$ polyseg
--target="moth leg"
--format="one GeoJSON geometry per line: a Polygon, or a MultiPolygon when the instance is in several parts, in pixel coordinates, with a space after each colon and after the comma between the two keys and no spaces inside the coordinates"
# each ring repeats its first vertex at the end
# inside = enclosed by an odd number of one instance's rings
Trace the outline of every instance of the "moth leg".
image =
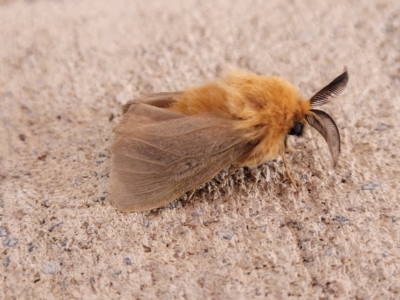
{"type": "Polygon", "coordinates": [[[189,201],[193,199],[191,198],[193,197],[196,190],[197,189],[192,189],[194,190],[190,191],[189,195],[187,196],[187,200],[185,201],[189,201]]]}
{"type": "Polygon", "coordinates": [[[214,192],[214,196],[216,196],[216,194],[225,182],[235,173],[238,168],[237,166],[233,166],[232,170],[228,173],[228,174],[218,185],[215,191],[214,192]]]}
{"type": "Polygon", "coordinates": [[[285,156],[285,152],[283,150],[281,155],[282,157],[282,158],[285,168],[287,175],[289,178],[291,182],[297,191],[297,185],[295,181],[291,175],[290,171],[289,170],[287,161],[285,156]]]}
{"type": "Polygon", "coordinates": [[[302,150],[298,149],[291,147],[291,145],[289,143],[288,135],[287,137],[286,135],[284,140],[285,150],[287,150],[289,152],[302,152],[300,151],[302,150]]]}

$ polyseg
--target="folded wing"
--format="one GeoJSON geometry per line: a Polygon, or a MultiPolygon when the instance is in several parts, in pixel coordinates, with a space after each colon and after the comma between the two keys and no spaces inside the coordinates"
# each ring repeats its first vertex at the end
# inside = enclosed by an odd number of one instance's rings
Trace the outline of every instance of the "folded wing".
{"type": "Polygon", "coordinates": [[[111,184],[111,192],[115,203],[121,211],[143,211],[153,209],[165,205],[181,196],[185,193],[212,179],[216,174],[246,153],[253,147],[250,142],[243,139],[239,131],[234,129],[234,121],[226,119],[210,113],[188,116],[145,103],[133,102],[127,107],[126,112],[120,124],[115,130],[116,135],[112,149],[111,184]]]}

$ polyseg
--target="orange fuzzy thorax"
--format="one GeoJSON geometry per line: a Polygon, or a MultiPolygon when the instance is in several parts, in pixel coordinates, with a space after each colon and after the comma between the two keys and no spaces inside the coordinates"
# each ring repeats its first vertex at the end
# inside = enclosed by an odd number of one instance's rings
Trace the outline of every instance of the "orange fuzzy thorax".
{"type": "Polygon", "coordinates": [[[259,140],[258,144],[246,158],[238,163],[242,165],[257,165],[276,157],[283,151],[284,139],[296,121],[304,122],[305,113],[310,109],[310,103],[301,98],[296,88],[288,82],[278,77],[272,76],[261,76],[251,73],[235,70],[227,74],[223,80],[208,83],[198,87],[187,89],[182,97],[178,98],[170,109],[184,114],[191,115],[210,112],[219,114],[225,118],[233,119],[238,130],[241,130],[248,140],[259,140]]]}

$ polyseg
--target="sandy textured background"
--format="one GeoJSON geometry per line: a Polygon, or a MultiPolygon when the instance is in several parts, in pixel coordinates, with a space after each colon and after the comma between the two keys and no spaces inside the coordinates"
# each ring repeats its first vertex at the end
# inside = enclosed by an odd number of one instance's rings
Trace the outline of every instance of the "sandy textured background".
{"type": "Polygon", "coordinates": [[[153,1],[4,1],[0,2],[0,259],[0,299],[155,299],[251,299],[276,298],[329,299],[400,299],[400,225],[399,190],[400,42],[400,5],[399,1],[292,1],[197,1],[193,0],[153,1]],[[121,214],[112,206],[108,192],[111,134],[121,115],[120,105],[142,93],[179,90],[219,77],[229,65],[260,73],[280,75],[299,87],[306,98],[340,74],[345,64],[349,68],[350,82],[343,95],[324,108],[336,119],[343,138],[339,167],[332,171],[328,151],[323,139],[313,131],[294,143],[303,152],[289,155],[292,173],[302,187],[298,193],[291,188],[280,159],[256,170],[239,171],[221,192],[221,196],[213,200],[205,188],[190,202],[181,201],[152,213],[121,214]]]}

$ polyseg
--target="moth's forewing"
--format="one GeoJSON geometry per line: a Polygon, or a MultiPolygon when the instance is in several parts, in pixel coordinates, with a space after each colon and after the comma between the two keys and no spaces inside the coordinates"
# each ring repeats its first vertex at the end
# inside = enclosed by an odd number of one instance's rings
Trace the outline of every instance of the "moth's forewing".
{"type": "Polygon", "coordinates": [[[124,116],[120,126],[116,130],[116,135],[112,150],[111,181],[111,192],[113,200],[121,211],[143,211],[153,209],[165,205],[181,196],[186,192],[196,188],[201,184],[210,180],[214,177],[223,169],[249,150],[249,143],[242,138],[242,134],[235,129],[231,121],[212,114],[202,114],[191,116],[187,116],[164,109],[144,104],[133,104],[124,116]]]}

